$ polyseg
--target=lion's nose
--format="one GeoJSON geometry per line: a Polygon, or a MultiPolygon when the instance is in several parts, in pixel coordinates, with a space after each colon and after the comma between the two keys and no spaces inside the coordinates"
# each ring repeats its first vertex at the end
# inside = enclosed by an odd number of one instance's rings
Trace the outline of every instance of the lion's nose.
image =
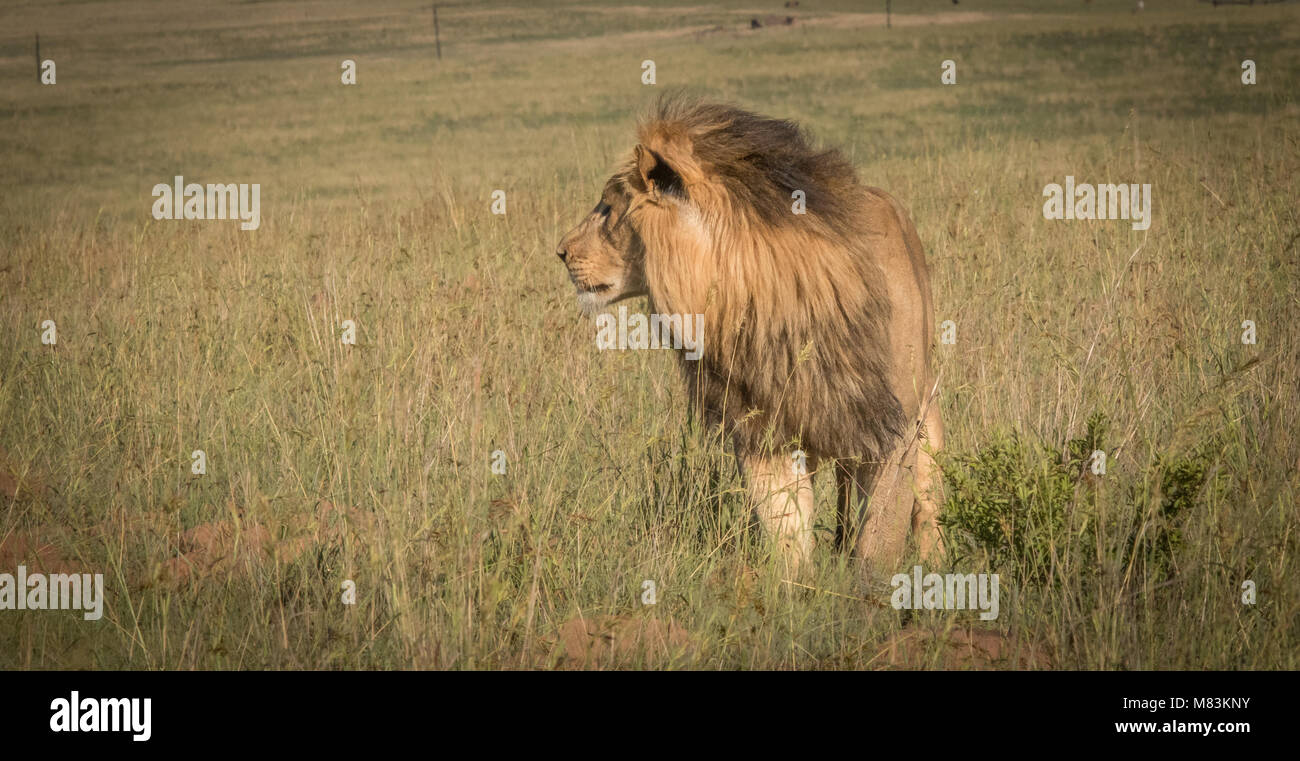
{"type": "Polygon", "coordinates": [[[561,247],[556,251],[557,255],[562,261],[566,261],[568,253],[566,248],[561,247]]]}

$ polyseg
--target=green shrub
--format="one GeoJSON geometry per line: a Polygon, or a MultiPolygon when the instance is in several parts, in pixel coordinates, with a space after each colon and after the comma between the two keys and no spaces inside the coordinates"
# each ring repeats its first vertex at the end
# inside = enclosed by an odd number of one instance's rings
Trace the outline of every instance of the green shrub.
{"type": "Polygon", "coordinates": [[[1086,437],[1070,441],[1065,448],[1041,442],[1030,442],[1017,432],[996,432],[990,442],[969,455],[951,454],[942,457],[947,499],[940,522],[948,534],[955,561],[984,552],[994,567],[1011,563],[1041,579],[1052,566],[1052,549],[1066,538],[1068,510],[1094,450],[1103,448],[1106,421],[1102,415],[1094,415],[1088,422],[1086,437]]]}
{"type": "Polygon", "coordinates": [[[1018,432],[995,432],[989,442],[970,454],[948,453],[941,456],[947,498],[940,521],[947,535],[955,563],[986,554],[992,567],[1013,568],[1022,583],[1043,583],[1051,577],[1053,566],[1069,555],[1076,568],[1096,567],[1110,554],[1127,565],[1137,563],[1143,572],[1171,573],[1185,522],[1208,499],[1216,471],[1213,438],[1185,453],[1159,453],[1146,471],[1130,482],[1125,501],[1132,510],[1108,510],[1104,536],[1126,537],[1123,543],[1111,549],[1097,544],[1099,491],[1106,476],[1097,477],[1090,470],[1094,450],[1107,451],[1108,419],[1098,412],[1088,419],[1085,434],[1062,445],[1030,440],[1018,432]]]}

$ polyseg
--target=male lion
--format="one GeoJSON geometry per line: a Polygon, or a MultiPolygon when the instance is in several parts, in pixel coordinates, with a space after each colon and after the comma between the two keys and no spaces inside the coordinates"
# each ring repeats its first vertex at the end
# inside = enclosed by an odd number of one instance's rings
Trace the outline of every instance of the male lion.
{"type": "Polygon", "coordinates": [[[796,571],[812,553],[814,505],[811,477],[820,463],[834,467],[839,488],[837,546],[853,540],[849,515],[854,483],[860,494],[855,552],[883,571],[900,562],[909,528],[916,532],[922,557],[942,551],[931,487],[936,472],[932,454],[942,446],[942,429],[930,365],[932,303],[923,248],[908,214],[885,192],[860,184],[852,167],[836,150],[815,150],[797,125],[728,106],[668,98],[640,125],[633,156],[606,184],[596,208],[561,240],[557,251],[577,289],[579,304],[589,313],[626,298],[647,295],[654,314],[705,315],[702,352],[694,363],[678,353],[691,397],[711,423],[722,423],[731,440],[758,517],[796,571]]]}

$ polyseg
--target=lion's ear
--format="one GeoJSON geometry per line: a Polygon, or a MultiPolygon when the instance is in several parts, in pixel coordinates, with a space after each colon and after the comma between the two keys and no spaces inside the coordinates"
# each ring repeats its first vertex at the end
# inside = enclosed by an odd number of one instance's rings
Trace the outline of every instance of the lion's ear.
{"type": "Polygon", "coordinates": [[[667,194],[685,198],[685,186],[679,173],[657,152],[640,144],[635,147],[635,161],[638,173],[646,191],[652,195],[667,194]]]}

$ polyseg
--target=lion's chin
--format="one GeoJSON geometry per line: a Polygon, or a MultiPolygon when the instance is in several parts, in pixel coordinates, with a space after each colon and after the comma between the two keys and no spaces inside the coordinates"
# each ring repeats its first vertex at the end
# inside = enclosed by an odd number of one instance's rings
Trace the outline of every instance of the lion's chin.
{"type": "Polygon", "coordinates": [[[577,294],[578,305],[585,316],[592,316],[599,312],[611,302],[607,291],[602,291],[580,290],[577,294]]]}
{"type": "Polygon", "coordinates": [[[616,303],[637,297],[646,295],[645,289],[630,289],[621,281],[616,281],[608,285],[603,285],[588,289],[578,288],[577,293],[578,304],[583,313],[588,316],[593,316],[616,303]]]}
{"type": "Polygon", "coordinates": [[[577,290],[577,298],[579,306],[584,314],[590,317],[623,297],[623,290],[621,282],[617,281],[609,283],[596,285],[591,287],[584,287],[575,283],[577,290]]]}

